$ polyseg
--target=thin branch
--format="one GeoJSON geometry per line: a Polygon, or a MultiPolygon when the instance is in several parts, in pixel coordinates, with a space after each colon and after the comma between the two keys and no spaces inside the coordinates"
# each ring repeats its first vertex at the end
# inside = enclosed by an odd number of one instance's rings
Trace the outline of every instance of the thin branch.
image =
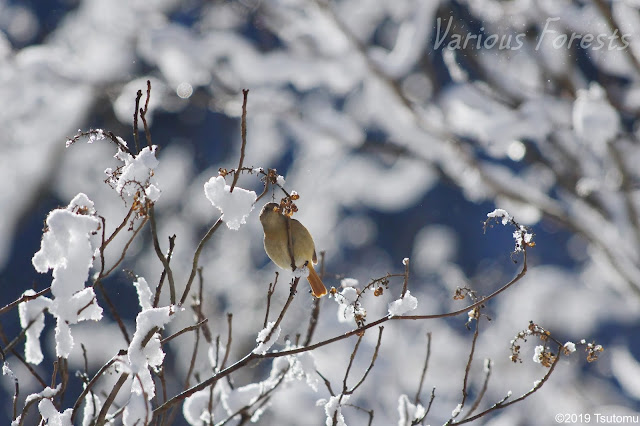
{"type": "Polygon", "coordinates": [[[475,308],[477,313],[476,320],[476,326],[473,337],[470,351],[465,369],[462,391],[462,399],[460,403],[460,407],[463,408],[466,402],[468,395],[468,380],[472,362],[475,351],[475,348],[479,334],[479,325],[481,317],[479,313],[479,308],[475,308]]]}
{"type": "Polygon", "coordinates": [[[23,295],[19,298],[1,308],[0,309],[0,315],[3,314],[21,303],[29,301],[37,298],[46,294],[51,291],[51,287],[48,287],[35,294],[31,295],[23,295]]]}
{"type": "Polygon", "coordinates": [[[208,318],[205,318],[197,323],[190,326],[188,326],[177,332],[163,339],[159,342],[163,345],[167,343],[177,337],[187,332],[197,330],[203,325],[208,322],[208,318]]]}
{"type": "Polygon", "coordinates": [[[166,272],[169,284],[170,294],[170,301],[172,305],[176,303],[176,299],[175,286],[172,270],[167,259],[162,252],[160,247],[157,233],[157,229],[155,217],[154,204],[150,203],[148,210],[148,216],[150,220],[150,227],[153,241],[153,245],[157,256],[161,262],[166,272]]]}
{"type": "Polygon", "coordinates": [[[248,89],[242,89],[243,97],[242,113],[241,126],[241,140],[242,140],[240,156],[239,164],[230,187],[230,192],[233,192],[239,178],[240,172],[242,168],[245,155],[246,140],[247,128],[246,121],[247,111],[247,107],[248,89]]]}
{"type": "Polygon", "coordinates": [[[279,326],[285,314],[294,298],[297,291],[297,287],[300,279],[300,277],[296,277],[293,282],[290,288],[290,293],[288,298],[275,323],[268,334],[264,342],[268,342],[272,336],[274,332],[279,326]]]}
{"type": "Polygon", "coordinates": [[[150,130],[146,119],[146,115],[148,111],[149,102],[151,94],[151,84],[150,80],[147,80],[147,91],[144,109],[140,107],[140,116],[143,122],[145,133],[145,137],[147,141],[149,149],[153,148],[152,147],[152,143],[150,130]]]}
{"type": "Polygon", "coordinates": [[[382,334],[384,327],[380,325],[377,343],[370,364],[363,375],[359,382],[355,385],[347,392],[344,394],[352,394],[358,387],[362,385],[369,373],[372,369],[377,358],[381,344],[381,340],[382,334]]]}
{"type": "Polygon", "coordinates": [[[222,363],[220,367],[221,370],[224,369],[229,356],[232,340],[232,322],[233,314],[228,312],[227,317],[228,331],[228,335],[227,342],[225,348],[225,354],[222,363]]]}
{"type": "Polygon", "coordinates": [[[103,426],[105,423],[105,419],[109,409],[113,403],[119,391],[126,381],[130,373],[123,372],[116,383],[108,396],[105,401],[103,406],[100,411],[95,423],[98,426],[103,426]]]}
{"type": "Polygon", "coordinates": [[[269,286],[267,294],[267,303],[263,325],[263,328],[266,328],[268,322],[268,318],[270,309],[272,295],[274,294],[278,279],[279,275],[279,271],[275,271],[275,278],[274,282],[269,284],[269,286]]]}
{"type": "MultiPolygon", "coordinates": [[[[15,356],[27,369],[36,380],[44,387],[48,386],[44,379],[34,370],[30,363],[27,363],[25,359],[14,349],[9,350],[11,351],[3,350],[0,347],[0,352],[3,358],[6,356],[6,352],[11,352],[11,354],[15,356]]],[[[0,338],[5,345],[7,344],[8,340],[0,324],[0,338]]]]}
{"type": "Polygon", "coordinates": [[[209,239],[222,223],[222,215],[208,231],[202,239],[198,245],[194,254],[191,273],[184,290],[183,294],[181,298],[180,303],[182,305],[184,304],[189,293],[192,283],[195,278],[198,267],[198,261],[202,250],[204,246],[209,239]]]}
{"type": "Polygon", "coordinates": [[[287,246],[291,262],[291,266],[293,272],[296,270],[295,258],[293,244],[291,224],[291,218],[287,216],[285,216],[285,221],[287,230],[288,242],[288,246],[287,246]]]}
{"type": "Polygon", "coordinates": [[[364,334],[360,334],[362,335],[359,335],[353,350],[350,356],[349,363],[345,372],[343,379],[343,388],[342,393],[343,395],[347,392],[348,388],[347,384],[347,380],[351,369],[360,344],[364,336],[364,334]]]}
{"type": "Polygon", "coordinates": [[[125,325],[122,319],[118,313],[115,306],[108,295],[102,284],[101,280],[94,282],[94,288],[98,288],[113,317],[116,321],[123,336],[128,346],[131,342],[131,341],[125,325]]]}
{"type": "Polygon", "coordinates": [[[418,388],[413,402],[417,405],[420,401],[420,395],[422,391],[424,381],[428,367],[431,353],[431,339],[432,335],[431,332],[427,332],[426,336],[427,338],[427,346],[425,360],[420,379],[418,388]]]}
{"type": "Polygon", "coordinates": [[[139,103],[142,96],[142,91],[138,90],[136,95],[134,115],[133,128],[134,144],[135,142],[136,153],[140,153],[140,148],[138,130],[138,121],[139,103]]]}
{"type": "Polygon", "coordinates": [[[329,380],[323,375],[318,371],[316,369],[316,373],[323,379],[324,383],[327,388],[329,393],[331,396],[335,396],[335,395],[334,391],[333,391],[329,380]]]}
{"type": "Polygon", "coordinates": [[[543,378],[530,390],[516,399],[507,402],[509,395],[489,408],[471,417],[462,420],[458,422],[450,423],[453,425],[457,425],[471,422],[490,413],[490,412],[505,408],[509,406],[525,399],[541,388],[553,372],[560,358],[560,353],[562,346],[560,345],[558,349],[558,355],[543,378]]]}
{"type": "Polygon", "coordinates": [[[472,415],[479,406],[488,388],[488,384],[491,374],[491,361],[486,359],[486,372],[482,388],[472,406],[463,419],[466,419],[472,415]]]}
{"type": "MultiPolygon", "coordinates": [[[[167,274],[167,270],[163,268],[158,285],[157,285],[155,293],[153,307],[158,307],[159,303],[160,296],[165,278],[167,274]]],[[[176,236],[175,234],[169,238],[169,250],[167,256],[167,262],[169,265],[173,254],[173,251],[175,247],[175,242],[176,236]]]]}
{"type": "Polygon", "coordinates": [[[409,258],[406,258],[402,260],[405,267],[404,273],[403,290],[402,288],[401,298],[404,298],[407,291],[409,279],[409,258]]]}
{"type": "Polygon", "coordinates": [[[76,401],[72,409],[72,415],[71,419],[72,424],[78,411],[80,405],[86,396],[91,390],[94,386],[97,381],[101,378],[108,368],[116,362],[119,361],[119,357],[126,355],[126,350],[121,350],[118,354],[110,359],[107,363],[103,365],[85,387],[76,401]]]}
{"type": "Polygon", "coordinates": [[[108,271],[100,274],[96,280],[96,282],[101,281],[105,277],[111,274],[118,266],[124,259],[129,248],[131,244],[144,225],[146,224],[147,218],[145,217],[140,224],[138,228],[134,231],[132,235],[125,245],[119,258],[112,266],[108,271]]]}
{"type": "Polygon", "coordinates": [[[195,340],[192,352],[191,360],[189,366],[185,379],[184,389],[187,389],[190,385],[190,378],[192,374],[195,367],[200,339],[200,335],[199,328],[196,328],[195,340]]]}

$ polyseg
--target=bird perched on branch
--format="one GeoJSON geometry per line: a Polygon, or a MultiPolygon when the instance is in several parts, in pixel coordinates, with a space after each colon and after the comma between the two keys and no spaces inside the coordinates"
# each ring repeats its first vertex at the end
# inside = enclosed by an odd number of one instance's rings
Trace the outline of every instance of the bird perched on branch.
{"type": "Polygon", "coordinates": [[[262,209],[259,217],[264,231],[264,248],[269,258],[279,267],[285,269],[300,268],[307,266],[309,271],[308,280],[314,296],[318,298],[326,294],[327,290],[322,281],[312,266],[317,263],[317,259],[314,243],[310,233],[298,220],[290,218],[280,213],[279,205],[275,203],[268,203],[262,209]]]}

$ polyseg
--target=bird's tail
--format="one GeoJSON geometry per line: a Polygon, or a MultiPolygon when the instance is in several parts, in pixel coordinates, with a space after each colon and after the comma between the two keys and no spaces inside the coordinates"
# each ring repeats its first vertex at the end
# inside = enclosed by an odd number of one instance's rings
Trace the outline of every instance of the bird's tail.
{"type": "Polygon", "coordinates": [[[318,275],[312,265],[310,261],[308,264],[309,274],[307,278],[311,287],[313,296],[319,298],[327,294],[327,290],[322,281],[318,275]]]}

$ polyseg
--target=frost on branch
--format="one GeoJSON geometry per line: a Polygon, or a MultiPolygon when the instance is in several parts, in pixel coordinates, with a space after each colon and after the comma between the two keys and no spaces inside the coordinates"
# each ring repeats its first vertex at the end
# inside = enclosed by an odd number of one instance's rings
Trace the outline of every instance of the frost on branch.
{"type": "Polygon", "coordinates": [[[406,394],[402,394],[398,400],[398,409],[399,417],[398,426],[406,426],[414,424],[422,419],[426,416],[426,409],[420,403],[414,404],[411,402],[406,394]]]}
{"type": "MultiPolygon", "coordinates": [[[[149,369],[160,367],[164,359],[165,355],[161,347],[158,331],[163,328],[171,319],[174,313],[174,306],[166,306],[168,307],[143,309],[136,317],[136,329],[128,349],[128,367],[133,377],[130,398],[123,415],[124,425],[147,424],[151,419],[151,407],[150,402],[155,396],[155,385],[149,369]],[[150,333],[153,333],[152,338],[148,337],[150,333]]],[[[143,305],[144,292],[139,292],[141,305],[143,305]]]]}
{"type": "MultiPolygon", "coordinates": [[[[51,299],[42,296],[19,304],[19,311],[20,325],[24,330],[26,327],[25,357],[27,362],[37,365],[41,363],[43,359],[43,355],[39,339],[45,324],[44,319],[44,312],[51,304],[51,299]]],[[[27,290],[22,294],[29,296],[36,294],[34,290],[27,290]]]]}
{"type": "Polygon", "coordinates": [[[45,398],[40,401],[38,405],[38,408],[42,417],[48,425],[65,426],[73,426],[71,420],[72,410],[71,408],[65,409],[63,413],[58,412],[53,403],[50,399],[45,398]]]}
{"type": "MultiPolygon", "coordinates": [[[[49,312],[57,319],[56,334],[56,352],[58,357],[67,358],[73,347],[73,339],[69,325],[88,320],[101,320],[103,310],[98,306],[93,288],[83,286],[93,263],[93,250],[90,236],[99,229],[100,224],[91,201],[85,194],[79,193],[66,208],[53,210],[46,219],[46,230],[42,238],[40,250],[33,256],[32,261],[35,269],[41,273],[46,273],[49,269],[53,269],[53,280],[51,286],[52,300],[42,297],[38,305],[33,304],[34,300],[25,303],[31,304],[20,308],[25,314],[25,320],[31,320],[28,311],[33,313],[33,307],[37,309],[47,307],[49,312]]],[[[34,361],[42,361],[39,349],[32,353],[34,361]]],[[[32,345],[28,345],[28,349],[33,350],[35,344],[32,340],[32,345]]],[[[33,333],[32,338],[37,338],[39,334],[33,333]]]]}
{"type": "Polygon", "coordinates": [[[317,401],[316,405],[324,405],[326,417],[327,415],[325,424],[328,426],[336,425],[339,426],[346,426],[345,420],[342,411],[342,406],[348,402],[350,395],[338,395],[336,396],[331,396],[328,401],[323,399],[317,401]],[[337,421],[334,424],[334,415],[337,421]]]}
{"type": "Polygon", "coordinates": [[[272,334],[272,330],[275,324],[275,320],[274,322],[269,322],[265,328],[260,331],[256,339],[258,345],[254,348],[253,353],[258,354],[264,355],[271,347],[278,338],[280,334],[281,330],[279,325],[272,334]]]}
{"type": "Polygon", "coordinates": [[[411,295],[408,289],[403,297],[390,303],[388,308],[388,312],[390,316],[395,316],[402,315],[406,313],[416,309],[418,302],[417,298],[411,295]]]}
{"type": "Polygon", "coordinates": [[[203,424],[212,424],[214,419],[213,414],[209,409],[210,401],[218,398],[220,386],[216,386],[212,397],[212,390],[208,388],[201,390],[186,398],[183,407],[183,414],[188,423],[194,426],[199,426],[203,424]]]}
{"type": "MultiPolygon", "coordinates": [[[[353,287],[346,287],[339,293],[334,293],[332,294],[335,300],[339,305],[338,310],[338,320],[341,322],[348,322],[355,320],[357,324],[360,324],[366,316],[366,310],[361,305],[358,299],[359,294],[357,289],[353,287]]],[[[357,280],[347,281],[343,280],[342,285],[357,285],[357,280]]]]}
{"type": "Polygon", "coordinates": [[[205,195],[213,205],[222,213],[224,221],[229,229],[238,230],[242,224],[246,224],[246,219],[253,209],[257,197],[255,192],[236,187],[232,193],[230,186],[226,184],[224,177],[218,176],[210,179],[204,186],[205,195]]]}
{"type": "Polygon", "coordinates": [[[151,181],[153,174],[153,170],[160,164],[156,158],[157,146],[146,147],[139,152],[136,156],[130,154],[119,149],[114,157],[125,163],[124,166],[118,169],[118,173],[111,173],[108,169],[107,172],[115,183],[115,190],[121,195],[125,195],[132,196],[139,192],[141,188],[137,185],[143,185],[146,196],[153,202],[157,201],[160,195],[160,191],[155,183],[151,181]]]}
{"type": "Polygon", "coordinates": [[[505,226],[510,223],[517,229],[513,233],[513,237],[516,243],[514,251],[515,253],[523,251],[525,246],[533,247],[535,244],[533,241],[534,234],[526,227],[517,223],[513,217],[505,210],[501,209],[497,209],[487,214],[488,218],[484,225],[486,229],[492,219],[497,221],[501,219],[501,224],[505,226]]]}

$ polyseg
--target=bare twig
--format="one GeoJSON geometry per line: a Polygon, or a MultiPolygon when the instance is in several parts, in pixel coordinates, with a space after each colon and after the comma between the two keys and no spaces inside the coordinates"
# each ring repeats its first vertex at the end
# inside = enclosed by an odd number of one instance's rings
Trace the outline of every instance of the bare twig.
{"type": "MultiPolygon", "coordinates": [[[[462,390],[462,399],[460,403],[460,407],[463,408],[466,402],[468,395],[468,380],[472,362],[475,351],[476,344],[479,334],[479,325],[481,317],[478,312],[476,319],[476,326],[473,337],[470,351],[465,369],[462,390]]],[[[449,420],[450,423],[453,419],[453,418],[449,420]]],[[[476,310],[480,310],[477,306],[476,310]]]]}
{"type": "MultiPolygon", "coordinates": [[[[0,353],[2,353],[3,359],[6,355],[6,352],[11,352],[11,354],[15,356],[31,374],[40,384],[41,386],[46,387],[48,386],[44,380],[33,368],[30,363],[27,363],[25,359],[14,349],[12,349],[9,351],[5,350],[0,350],[0,353]]],[[[7,344],[8,340],[0,324],[0,338],[5,345],[7,344]]]]}
{"type": "Polygon", "coordinates": [[[242,115],[241,124],[241,138],[242,142],[241,147],[239,164],[230,187],[230,192],[233,192],[239,178],[240,172],[242,168],[245,155],[246,140],[247,126],[246,124],[247,108],[248,89],[242,89],[243,95],[242,115]]]}
{"type": "Polygon", "coordinates": [[[0,309],[0,315],[10,310],[21,303],[29,301],[37,298],[46,294],[51,291],[51,287],[48,287],[32,295],[23,295],[19,298],[1,308],[0,309]]]}
{"type": "Polygon", "coordinates": [[[485,376],[482,388],[479,393],[474,403],[463,419],[465,419],[469,417],[476,411],[480,404],[488,388],[488,384],[491,374],[491,360],[486,359],[485,363],[486,367],[485,376]]]}
{"type": "MultiPolygon", "coordinates": [[[[553,362],[545,375],[533,388],[516,399],[507,402],[508,395],[500,401],[489,408],[473,416],[451,424],[454,425],[462,424],[471,422],[479,418],[484,416],[493,411],[505,408],[509,406],[525,399],[541,388],[553,372],[558,362],[561,357],[558,355],[553,362]]],[[[558,350],[559,354],[563,346],[560,345],[558,350]]]]}
{"type": "Polygon", "coordinates": [[[116,321],[123,336],[128,346],[131,342],[130,338],[125,326],[125,325],[117,311],[115,306],[108,295],[105,289],[103,287],[101,280],[94,283],[94,288],[98,288],[102,295],[113,317],[116,321]]]}
{"type": "Polygon", "coordinates": [[[227,316],[228,331],[228,335],[227,342],[225,348],[225,354],[223,358],[222,364],[220,365],[220,369],[224,369],[229,356],[232,340],[232,320],[233,316],[232,313],[228,313],[227,316]]]}
{"type": "Polygon", "coordinates": [[[269,341],[275,331],[279,326],[285,314],[294,298],[297,291],[297,288],[300,278],[296,277],[291,285],[290,289],[290,293],[288,298],[275,323],[268,334],[264,341],[265,342],[269,341]]]}
{"type": "Polygon", "coordinates": [[[138,118],[139,106],[140,100],[142,96],[142,91],[138,90],[136,95],[135,106],[133,121],[133,130],[134,142],[136,150],[136,154],[140,152],[140,148],[138,130],[138,118]]]}
{"type": "Polygon", "coordinates": [[[401,298],[404,298],[407,291],[409,279],[409,258],[404,258],[403,263],[405,267],[404,273],[403,290],[402,288],[401,298]]]}
{"type": "Polygon", "coordinates": [[[128,250],[128,249],[135,238],[142,228],[146,223],[147,218],[145,217],[142,221],[138,227],[133,233],[125,245],[120,255],[120,256],[110,269],[105,272],[101,273],[96,281],[101,281],[105,277],[111,274],[118,266],[124,259],[128,250]]]}
{"type": "Polygon", "coordinates": [[[190,378],[192,374],[195,367],[196,360],[199,346],[200,338],[200,332],[199,328],[195,328],[195,340],[192,352],[191,360],[189,366],[187,373],[185,378],[184,389],[187,389],[190,385],[190,378]]]}
{"type": "Polygon", "coordinates": [[[202,239],[199,244],[194,254],[191,273],[186,285],[182,296],[180,302],[181,305],[185,303],[186,299],[188,296],[192,283],[195,278],[198,267],[198,263],[199,257],[204,246],[209,239],[222,223],[222,217],[220,217],[215,223],[208,231],[202,239]]]}
{"type": "Polygon", "coordinates": [[[177,337],[187,332],[197,330],[206,323],[207,323],[208,319],[206,318],[197,323],[190,326],[188,326],[177,332],[163,339],[159,342],[163,345],[167,343],[177,337]]]}
{"type": "Polygon", "coordinates": [[[104,403],[95,422],[96,426],[103,426],[105,423],[105,419],[109,409],[113,403],[119,391],[126,381],[129,376],[129,373],[123,372],[109,394],[104,403]]]}
{"type": "Polygon", "coordinates": [[[86,396],[91,390],[97,381],[101,378],[108,368],[116,362],[119,361],[119,357],[126,355],[126,351],[121,350],[117,355],[111,358],[108,362],[103,365],[89,382],[84,388],[80,395],[77,399],[72,409],[72,415],[71,420],[73,422],[78,411],[80,405],[86,396]]]}
{"type": "Polygon", "coordinates": [[[148,109],[151,92],[151,84],[150,80],[147,80],[147,91],[145,103],[144,108],[140,108],[140,116],[143,122],[145,133],[145,137],[147,141],[149,149],[153,148],[152,147],[152,142],[151,135],[146,118],[146,114],[148,113],[148,109]]]}
{"type": "MultiPolygon", "coordinates": [[[[163,268],[158,285],[157,285],[154,298],[153,307],[158,307],[159,303],[160,296],[163,284],[167,273],[166,269],[163,268]]],[[[175,242],[176,236],[174,233],[169,239],[169,250],[167,256],[167,263],[170,264],[174,248],[175,248],[175,242]]]]}
{"type": "Polygon", "coordinates": [[[263,328],[266,328],[268,321],[269,311],[270,313],[271,298],[275,291],[275,287],[276,287],[279,275],[279,272],[275,271],[275,278],[274,282],[269,284],[269,286],[267,294],[267,303],[263,325],[263,328]]]}
{"type": "Polygon", "coordinates": [[[343,395],[348,391],[347,380],[360,344],[364,336],[364,334],[360,334],[362,335],[359,335],[353,350],[350,356],[349,363],[346,369],[343,379],[343,386],[342,393],[343,395]]]}
{"type": "Polygon", "coordinates": [[[352,394],[358,387],[362,385],[369,373],[372,369],[376,360],[378,355],[381,342],[382,333],[384,328],[383,326],[380,326],[379,329],[378,339],[376,345],[373,356],[372,355],[371,361],[368,367],[365,371],[359,382],[346,392],[343,394],[352,394]]]}
{"type": "Polygon", "coordinates": [[[428,367],[431,353],[431,339],[432,335],[431,332],[427,332],[426,336],[427,338],[427,346],[424,365],[422,371],[420,379],[418,388],[414,399],[414,403],[416,404],[420,403],[420,394],[421,394],[424,381],[428,367]]]}
{"type": "Polygon", "coordinates": [[[151,202],[148,209],[148,216],[150,220],[150,227],[153,241],[153,245],[157,256],[161,262],[166,272],[169,284],[170,294],[170,300],[171,304],[175,304],[176,302],[175,284],[174,282],[173,273],[168,260],[163,254],[159,244],[156,224],[154,206],[151,202]]]}

